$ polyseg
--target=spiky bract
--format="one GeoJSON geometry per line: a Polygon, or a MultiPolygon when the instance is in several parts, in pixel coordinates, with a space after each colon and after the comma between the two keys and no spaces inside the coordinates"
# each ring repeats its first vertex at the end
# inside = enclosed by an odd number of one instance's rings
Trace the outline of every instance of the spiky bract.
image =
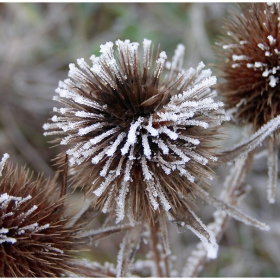
{"type": "Polygon", "coordinates": [[[40,176],[32,182],[32,175],[25,169],[14,168],[12,164],[7,162],[4,168],[5,155],[0,165],[0,174],[2,166],[2,177],[0,179],[0,277],[58,277],[66,274],[70,272],[75,272],[75,265],[71,266],[67,265],[67,261],[72,259],[70,254],[74,247],[74,243],[73,235],[76,229],[74,227],[66,228],[67,219],[63,218],[64,210],[63,204],[65,197],[59,198],[54,181],[44,180],[40,176]]]}
{"type": "Polygon", "coordinates": [[[139,57],[138,43],[132,43],[128,40],[115,42],[118,50],[114,52],[112,41],[101,46],[101,57],[91,56],[92,64],[91,68],[82,58],[77,60],[79,68],[70,63],[69,79],[60,82],[55,99],[67,106],[59,109],[53,108],[59,114],[52,117],[53,123],[45,124],[46,135],[65,135],[60,144],[73,146],[67,152],[71,174],[76,186],[84,187],[87,194],[93,193],[97,196],[96,207],[104,212],[116,208],[117,222],[121,221],[126,215],[132,220],[153,219],[157,213],[166,211],[173,220],[184,209],[188,209],[198,179],[204,180],[213,176],[209,163],[216,161],[212,141],[218,138],[217,129],[221,122],[227,119],[222,108],[223,104],[214,100],[216,92],[211,90],[211,86],[216,83],[216,78],[211,75],[211,70],[202,70],[204,66],[202,62],[196,68],[182,69],[184,46],[179,44],[171,62],[166,62],[167,57],[165,52],[158,53],[154,61],[151,49],[151,41],[145,39],[143,43],[143,58],[139,57]],[[184,201],[185,196],[188,202],[184,201]]]}
{"type": "Polygon", "coordinates": [[[280,43],[279,22],[280,16],[278,3],[271,4],[261,3],[252,3],[240,7],[241,11],[233,12],[232,16],[225,22],[224,29],[224,33],[218,45],[217,54],[220,58],[220,63],[216,66],[219,70],[221,78],[226,80],[218,85],[219,91],[225,98],[226,106],[231,109],[233,115],[238,122],[242,124],[252,124],[255,131],[280,113],[280,65],[279,61],[280,55],[280,43]]]}

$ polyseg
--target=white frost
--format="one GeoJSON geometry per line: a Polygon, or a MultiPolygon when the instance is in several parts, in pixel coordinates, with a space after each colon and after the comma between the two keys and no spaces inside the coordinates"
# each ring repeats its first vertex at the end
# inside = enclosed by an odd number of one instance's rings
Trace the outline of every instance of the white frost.
{"type": "Polygon", "coordinates": [[[232,55],[232,57],[233,61],[248,60],[248,57],[244,55],[232,55]]]}
{"type": "Polygon", "coordinates": [[[276,40],[272,35],[270,35],[267,37],[269,41],[270,46],[271,45],[275,44],[276,40]]]}
{"type": "Polygon", "coordinates": [[[271,87],[275,87],[277,84],[279,80],[279,78],[272,75],[270,76],[269,77],[269,84],[271,87]]]}
{"type": "Polygon", "coordinates": [[[7,153],[5,153],[2,158],[0,164],[0,178],[2,176],[2,172],[6,162],[9,157],[9,154],[7,153]]]}

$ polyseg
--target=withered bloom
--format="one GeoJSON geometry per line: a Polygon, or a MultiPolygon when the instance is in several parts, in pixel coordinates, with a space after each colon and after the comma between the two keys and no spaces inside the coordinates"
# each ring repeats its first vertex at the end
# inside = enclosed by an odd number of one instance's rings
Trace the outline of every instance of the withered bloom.
{"type": "MultiPolygon", "coordinates": [[[[220,64],[217,64],[220,77],[225,80],[218,85],[219,94],[225,97],[225,104],[227,108],[237,122],[242,125],[251,125],[254,133],[261,128],[270,127],[277,123],[272,120],[279,116],[280,110],[280,39],[279,26],[280,22],[279,3],[251,3],[246,5],[242,5],[239,11],[234,12],[230,18],[225,22],[224,33],[217,47],[217,54],[220,58],[220,64]],[[270,121],[272,121],[268,127],[264,125],[270,121]]],[[[266,140],[269,153],[268,162],[269,171],[268,194],[268,198],[271,203],[274,203],[275,190],[277,179],[277,153],[277,145],[279,132],[276,131],[266,140]]]]}
{"type": "Polygon", "coordinates": [[[10,163],[5,163],[8,157],[6,153],[0,163],[0,277],[56,277],[74,274],[78,271],[72,256],[75,242],[79,243],[74,237],[77,230],[76,226],[67,227],[68,219],[63,217],[65,210],[63,204],[66,196],[59,198],[54,181],[44,180],[40,177],[33,181],[29,172],[23,168],[20,170],[16,168],[10,163]],[[71,261],[71,265],[67,264],[71,261]]]}
{"type": "Polygon", "coordinates": [[[241,11],[234,12],[224,25],[224,34],[219,43],[219,47],[216,52],[220,58],[221,63],[217,65],[220,71],[220,76],[226,80],[219,85],[220,92],[226,99],[226,106],[232,109],[233,115],[240,124],[253,124],[255,131],[272,119],[278,116],[280,112],[279,102],[280,104],[280,65],[279,60],[280,56],[279,9],[279,4],[251,3],[240,7],[241,11]]]}
{"type": "MultiPolygon", "coordinates": [[[[70,63],[69,79],[59,83],[58,95],[53,98],[66,106],[53,109],[58,114],[52,117],[53,123],[44,124],[45,135],[60,135],[60,145],[68,145],[69,172],[73,175],[73,181],[76,187],[83,187],[87,194],[96,194],[95,206],[105,213],[114,208],[116,212],[116,223],[121,221],[127,216],[130,220],[153,222],[157,220],[157,216],[166,213],[169,219],[181,225],[185,225],[200,237],[205,236],[210,243],[214,242],[206,228],[191,209],[196,197],[207,200],[205,193],[197,184],[198,180],[206,181],[214,175],[209,165],[216,161],[214,140],[219,138],[218,128],[223,121],[228,119],[221,108],[224,103],[213,100],[217,93],[210,88],[216,83],[216,78],[211,75],[211,70],[204,70],[202,61],[197,68],[183,69],[184,46],[179,44],[170,63],[166,61],[167,57],[164,51],[157,53],[154,60],[151,50],[151,41],[144,38],[142,59],[139,54],[139,43],[132,43],[128,40],[116,41],[117,51],[111,41],[101,46],[101,56],[91,56],[92,66],[90,66],[82,59],[77,60],[78,67],[70,63]]],[[[59,159],[64,160],[64,154],[59,159]]]]}

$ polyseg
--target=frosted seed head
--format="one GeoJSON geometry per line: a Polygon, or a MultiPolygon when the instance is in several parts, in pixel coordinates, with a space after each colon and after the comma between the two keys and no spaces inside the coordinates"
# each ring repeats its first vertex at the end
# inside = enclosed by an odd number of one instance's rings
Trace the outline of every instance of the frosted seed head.
{"type": "Polygon", "coordinates": [[[166,51],[160,51],[157,58],[152,60],[150,53],[152,42],[144,38],[143,45],[143,54],[138,53],[139,44],[135,42],[117,40],[115,44],[108,42],[100,46],[100,57],[91,56],[92,65],[90,69],[83,58],[76,61],[79,68],[70,63],[70,80],[59,85],[57,101],[63,103],[63,109],[55,109],[55,114],[52,120],[53,124],[45,126],[49,133],[61,133],[61,144],[70,146],[66,152],[68,156],[69,172],[73,175],[74,181],[83,182],[86,193],[93,194],[99,198],[96,206],[105,211],[114,210],[117,223],[126,217],[137,220],[143,208],[145,219],[151,219],[150,211],[158,215],[158,208],[168,212],[173,206],[182,203],[175,190],[180,189],[183,193],[186,188],[193,189],[198,177],[209,177],[208,167],[212,153],[210,148],[204,151],[204,139],[213,138],[216,125],[226,119],[224,111],[220,108],[223,104],[214,100],[216,93],[211,88],[217,81],[209,68],[204,70],[205,64],[201,61],[196,68],[183,69],[183,57],[185,48],[182,44],[178,45],[168,67],[166,51]],[[147,201],[141,201],[141,206],[134,209],[128,205],[136,190],[145,192],[138,197],[147,197],[147,201]],[[179,183],[182,176],[187,178],[186,185],[179,183]],[[193,164],[197,167],[192,172],[188,171],[193,164]],[[210,125],[213,129],[208,133],[207,129],[210,125]],[[169,175],[168,180],[163,179],[169,175]]]}
{"type": "Polygon", "coordinates": [[[52,275],[58,277],[64,274],[77,272],[77,268],[74,264],[71,268],[66,262],[73,260],[72,254],[74,250],[74,244],[78,241],[79,245],[82,244],[74,236],[79,229],[78,226],[72,225],[68,230],[66,224],[71,217],[65,215],[64,203],[65,197],[60,197],[60,193],[54,180],[44,180],[42,176],[38,176],[34,181],[32,173],[25,168],[17,169],[8,161],[7,168],[3,169],[5,180],[4,182],[0,180],[0,225],[5,225],[5,227],[0,227],[0,242],[2,250],[2,268],[0,273],[2,277],[44,277],[52,275]],[[55,254],[59,254],[54,264],[53,262],[55,254]],[[45,263],[53,263],[53,266],[46,266],[45,263]],[[10,249],[12,244],[13,250],[10,249]],[[59,207],[60,211],[56,211],[59,207]]]}
{"type": "Polygon", "coordinates": [[[238,123],[243,124],[252,124],[255,132],[258,129],[269,120],[280,114],[274,104],[278,103],[276,96],[272,93],[279,84],[277,72],[279,56],[277,48],[278,39],[275,33],[267,34],[268,26],[278,26],[279,22],[277,18],[279,14],[278,4],[273,4],[269,9],[266,3],[249,3],[249,9],[241,6],[241,12],[244,16],[240,17],[238,13],[233,13],[225,26],[223,45],[231,46],[236,43],[238,37],[240,42],[245,40],[246,44],[239,43],[237,48],[225,48],[219,55],[221,60],[217,64],[219,71],[220,78],[224,80],[218,87],[220,93],[224,96],[227,109],[231,110],[235,108],[241,99],[245,98],[251,101],[246,105],[240,106],[239,109],[232,111],[233,116],[238,123]],[[268,108],[259,114],[255,114],[254,107],[263,108],[268,108]],[[231,62],[230,69],[225,61],[231,62]],[[228,36],[228,32],[235,35],[228,36]],[[261,94],[266,91],[267,95],[261,94]],[[272,99],[269,97],[267,96],[274,96],[272,99]]]}

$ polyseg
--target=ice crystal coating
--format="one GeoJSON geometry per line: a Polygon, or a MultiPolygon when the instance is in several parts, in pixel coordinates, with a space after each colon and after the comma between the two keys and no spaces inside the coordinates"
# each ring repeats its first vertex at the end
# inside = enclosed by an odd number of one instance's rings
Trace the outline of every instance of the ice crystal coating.
{"type": "Polygon", "coordinates": [[[6,161],[9,155],[5,154],[0,164],[2,172],[2,176],[0,176],[0,270],[0,277],[56,277],[64,275],[70,272],[75,272],[75,266],[69,266],[66,262],[72,259],[70,254],[74,244],[73,233],[76,227],[66,228],[67,219],[63,217],[63,198],[56,199],[55,185],[53,181],[43,181],[41,177],[32,182],[30,174],[24,169],[19,170],[6,161]]]}
{"type": "MultiPolygon", "coordinates": [[[[210,88],[217,82],[209,69],[205,70],[202,62],[195,68],[183,69],[184,46],[179,44],[171,61],[167,61],[167,53],[158,51],[154,60],[151,50],[152,41],[144,39],[141,60],[139,53],[139,44],[119,40],[115,41],[116,51],[112,42],[108,42],[100,47],[101,56],[91,56],[92,66],[88,65],[83,58],[77,60],[78,67],[70,63],[69,79],[59,83],[54,99],[65,105],[63,109],[54,108],[56,115],[52,117],[52,123],[44,124],[45,135],[63,135],[59,139],[61,145],[69,145],[67,153],[69,164],[69,169],[76,187],[83,187],[88,195],[92,193],[98,197],[95,202],[98,209],[107,212],[113,208],[116,212],[116,222],[120,222],[127,216],[137,221],[142,217],[147,220],[154,219],[156,213],[166,212],[171,220],[177,222],[182,207],[188,209],[193,202],[197,181],[211,179],[213,175],[209,166],[217,160],[213,140],[220,138],[217,131],[220,123],[228,119],[222,108],[223,103],[215,100],[216,92],[210,88]],[[182,197],[188,197],[186,202],[182,197]]],[[[201,230],[211,246],[215,248],[208,232],[192,212],[188,211],[185,217],[179,221],[190,220],[188,227],[197,233],[201,230]]],[[[66,158],[61,154],[60,160],[66,158]]]]}
{"type": "Polygon", "coordinates": [[[279,105],[280,99],[279,95],[280,87],[280,67],[279,60],[280,56],[279,9],[279,3],[274,3],[270,5],[264,3],[249,3],[249,9],[246,5],[241,7],[241,12],[236,11],[231,18],[226,21],[225,26],[225,30],[223,36],[218,44],[217,53],[220,58],[221,63],[217,66],[220,71],[220,76],[226,80],[218,86],[220,92],[225,98],[226,106],[231,109],[233,115],[240,124],[253,124],[255,131],[267,122],[279,115],[280,111],[279,105]]]}

